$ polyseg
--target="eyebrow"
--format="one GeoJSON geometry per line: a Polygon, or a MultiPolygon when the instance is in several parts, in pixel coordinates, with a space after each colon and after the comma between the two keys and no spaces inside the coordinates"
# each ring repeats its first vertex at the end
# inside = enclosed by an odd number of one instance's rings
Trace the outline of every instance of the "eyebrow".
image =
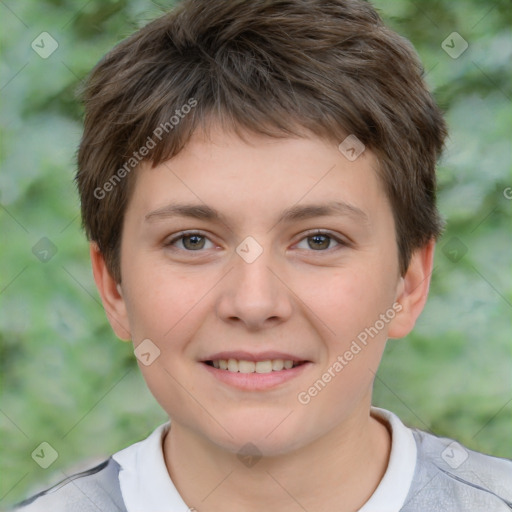
{"type": "MultiPolygon", "coordinates": [[[[353,218],[354,220],[367,223],[369,220],[368,215],[362,210],[346,202],[334,201],[322,204],[317,204],[295,205],[283,211],[277,220],[276,224],[282,222],[288,223],[292,222],[320,216],[345,216],[353,218]]],[[[196,204],[174,203],[155,210],[145,215],[145,221],[151,221],[176,217],[188,217],[203,220],[218,221],[227,224],[227,219],[218,211],[204,204],[196,204]]]]}

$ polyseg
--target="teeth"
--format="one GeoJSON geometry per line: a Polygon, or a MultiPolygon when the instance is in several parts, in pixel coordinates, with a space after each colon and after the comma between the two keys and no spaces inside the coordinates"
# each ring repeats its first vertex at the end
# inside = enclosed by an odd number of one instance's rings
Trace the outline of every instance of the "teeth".
{"type": "Polygon", "coordinates": [[[280,359],[277,359],[272,361],[272,370],[277,371],[279,371],[283,369],[284,367],[284,361],[280,359]]]}
{"type": "MultiPolygon", "coordinates": [[[[239,361],[238,362],[238,371],[241,373],[253,373],[255,372],[256,364],[255,362],[241,360],[239,361]]],[[[228,365],[228,369],[230,369],[229,367],[228,365]]]]}
{"type": "Polygon", "coordinates": [[[296,364],[291,360],[276,359],[272,360],[267,360],[255,362],[251,361],[231,359],[227,360],[222,359],[213,361],[213,366],[218,369],[232,371],[230,372],[251,373],[269,373],[273,371],[280,371],[284,369],[292,369],[296,364]]]}
{"type": "Polygon", "coordinates": [[[271,360],[267,360],[265,361],[258,361],[255,365],[255,369],[256,373],[270,373],[272,370],[272,362],[271,360]]]}

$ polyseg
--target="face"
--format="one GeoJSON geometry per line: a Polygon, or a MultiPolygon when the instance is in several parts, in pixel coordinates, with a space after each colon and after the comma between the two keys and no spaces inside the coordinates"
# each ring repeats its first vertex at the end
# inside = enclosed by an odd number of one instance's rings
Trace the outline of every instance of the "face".
{"type": "Polygon", "coordinates": [[[151,170],[149,166],[138,169],[136,183],[125,217],[122,235],[120,295],[105,307],[126,325],[140,357],[139,366],[153,395],[170,416],[174,425],[234,453],[250,441],[265,454],[280,454],[304,446],[361,416],[367,417],[373,382],[387,338],[400,336],[412,327],[407,295],[407,277],[400,277],[393,213],[375,170],[378,164],[368,149],[351,162],[332,144],[317,138],[276,139],[250,136],[247,142],[221,131],[207,139],[197,133],[181,154],[151,170]]]}

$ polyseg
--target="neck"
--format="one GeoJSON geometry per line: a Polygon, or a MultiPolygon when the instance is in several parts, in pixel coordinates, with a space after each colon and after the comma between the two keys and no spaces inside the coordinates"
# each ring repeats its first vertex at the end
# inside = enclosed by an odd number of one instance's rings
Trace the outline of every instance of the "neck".
{"type": "Polygon", "coordinates": [[[322,512],[333,511],[356,511],[367,501],[376,489],[386,470],[391,446],[390,434],[384,425],[368,414],[369,403],[321,438],[291,453],[270,457],[263,457],[253,465],[244,466],[235,454],[222,449],[177,423],[173,423],[163,443],[166,466],[174,484],[188,506],[200,512],[222,511],[227,512],[274,510],[285,512],[302,509],[322,512]]]}

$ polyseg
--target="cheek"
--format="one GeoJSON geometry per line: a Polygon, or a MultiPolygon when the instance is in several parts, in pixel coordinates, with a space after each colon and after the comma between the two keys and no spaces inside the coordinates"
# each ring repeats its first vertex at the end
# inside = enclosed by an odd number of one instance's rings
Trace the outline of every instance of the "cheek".
{"type": "Polygon", "coordinates": [[[374,325],[379,316],[392,306],[393,292],[394,288],[390,279],[374,265],[361,265],[348,267],[326,275],[324,281],[316,275],[309,278],[300,277],[297,282],[301,286],[297,286],[298,294],[306,305],[314,312],[325,326],[329,337],[335,340],[343,346],[348,340],[355,337],[366,328],[374,325]]]}
{"type": "Polygon", "coordinates": [[[325,327],[323,334],[326,350],[318,375],[321,381],[318,385],[322,390],[317,403],[326,404],[330,401],[345,406],[337,410],[348,410],[370,390],[385,347],[388,327],[395,313],[392,308],[393,296],[393,281],[376,262],[374,264],[348,267],[332,274],[322,287],[316,286],[315,290],[304,302],[311,304],[312,309],[321,321],[315,324],[325,327]]]}
{"type": "Polygon", "coordinates": [[[137,341],[144,338],[154,338],[165,342],[180,321],[188,316],[204,293],[202,289],[205,284],[191,282],[191,280],[175,272],[171,272],[168,266],[155,266],[146,262],[136,265],[136,261],[132,259],[132,265],[128,266],[126,275],[130,276],[126,283],[127,311],[129,316],[133,339],[137,341]]]}
{"type": "Polygon", "coordinates": [[[383,296],[378,297],[350,292],[329,303],[326,301],[323,305],[322,319],[336,334],[325,336],[326,353],[320,364],[315,378],[309,384],[309,389],[301,390],[311,398],[312,409],[318,407],[319,413],[327,408],[333,412],[328,421],[334,424],[343,420],[344,415],[353,410],[365,396],[370,396],[374,380],[386,345],[387,331],[392,315],[386,317],[387,323],[379,316],[389,310],[387,302],[383,296]]]}

